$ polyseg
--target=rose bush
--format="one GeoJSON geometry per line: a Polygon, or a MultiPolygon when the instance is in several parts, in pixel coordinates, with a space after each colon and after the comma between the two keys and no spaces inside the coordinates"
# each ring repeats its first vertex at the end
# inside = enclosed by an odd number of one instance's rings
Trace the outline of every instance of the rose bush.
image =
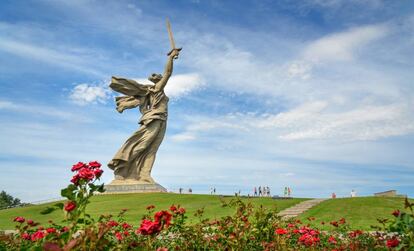
{"type": "Polygon", "coordinates": [[[86,207],[91,196],[95,193],[104,191],[104,186],[94,184],[102,176],[102,170],[99,162],[94,161],[87,163],[79,162],[70,168],[74,174],[69,185],[60,192],[68,200],[64,203],[58,203],[53,207],[47,209],[42,213],[49,213],[54,210],[61,209],[65,218],[63,226],[50,222],[48,226],[44,227],[32,220],[18,216],[13,219],[16,224],[16,235],[0,237],[0,250],[48,250],[52,251],[75,250],[227,250],[347,250],[414,250],[414,222],[413,205],[406,200],[405,205],[410,212],[393,211],[390,215],[391,219],[383,219],[379,220],[382,225],[374,232],[364,232],[360,230],[351,230],[347,222],[344,218],[333,221],[328,224],[321,222],[321,226],[330,226],[329,230],[322,231],[316,227],[311,227],[311,223],[317,221],[314,217],[308,218],[308,222],[302,222],[294,219],[284,220],[279,217],[275,209],[255,208],[249,203],[245,203],[237,198],[227,202],[223,202],[223,207],[233,207],[235,211],[234,215],[222,217],[218,219],[208,219],[203,217],[203,208],[194,212],[199,221],[191,224],[187,223],[187,210],[179,205],[171,205],[168,210],[159,210],[153,205],[146,206],[147,212],[140,221],[132,223],[126,222],[124,216],[128,209],[124,209],[115,217],[108,215],[102,215],[97,219],[90,217],[86,212],[86,207]]]}

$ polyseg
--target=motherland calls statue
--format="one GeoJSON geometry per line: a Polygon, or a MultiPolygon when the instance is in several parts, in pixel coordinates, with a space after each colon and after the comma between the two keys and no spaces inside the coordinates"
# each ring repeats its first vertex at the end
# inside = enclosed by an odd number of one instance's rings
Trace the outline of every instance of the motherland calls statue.
{"type": "Polygon", "coordinates": [[[168,104],[169,98],[164,94],[164,89],[173,71],[173,61],[178,58],[181,48],[176,48],[172,35],[170,26],[167,20],[167,25],[172,49],[168,54],[168,58],[163,75],[155,73],[151,74],[148,78],[155,85],[144,85],[139,83],[134,80],[116,77],[112,77],[110,88],[127,96],[116,97],[116,110],[121,113],[126,109],[139,107],[142,116],[139,122],[140,128],[130,136],[107,165],[110,169],[114,170],[115,180],[109,185],[126,184],[156,184],[151,176],[151,172],[155,159],[157,151],[164,137],[167,123],[168,104]]]}

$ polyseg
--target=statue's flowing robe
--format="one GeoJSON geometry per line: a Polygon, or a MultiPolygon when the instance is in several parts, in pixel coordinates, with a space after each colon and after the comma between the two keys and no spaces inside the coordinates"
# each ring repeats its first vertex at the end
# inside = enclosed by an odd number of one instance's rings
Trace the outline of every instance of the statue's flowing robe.
{"type": "Polygon", "coordinates": [[[119,174],[125,178],[136,179],[145,178],[149,178],[150,174],[157,150],[162,141],[165,134],[166,127],[168,98],[163,91],[155,91],[154,85],[142,85],[133,80],[122,78],[112,77],[110,87],[114,90],[125,95],[116,98],[117,111],[121,113],[126,109],[139,107],[142,115],[140,121],[141,127],[132,136],[128,138],[109,163],[108,167],[114,170],[116,175],[119,174]]]}

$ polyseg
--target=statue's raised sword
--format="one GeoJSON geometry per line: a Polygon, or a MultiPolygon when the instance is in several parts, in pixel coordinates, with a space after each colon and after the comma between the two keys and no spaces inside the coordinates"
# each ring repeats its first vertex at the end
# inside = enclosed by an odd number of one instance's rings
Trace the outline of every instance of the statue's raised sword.
{"type": "MultiPolygon", "coordinates": [[[[169,55],[175,50],[181,51],[183,49],[181,48],[176,48],[175,43],[172,32],[171,27],[171,25],[167,17],[167,27],[170,43],[172,48],[170,52],[167,54],[169,55]]],[[[179,58],[178,57],[178,55],[173,58],[175,59],[179,58]]]]}

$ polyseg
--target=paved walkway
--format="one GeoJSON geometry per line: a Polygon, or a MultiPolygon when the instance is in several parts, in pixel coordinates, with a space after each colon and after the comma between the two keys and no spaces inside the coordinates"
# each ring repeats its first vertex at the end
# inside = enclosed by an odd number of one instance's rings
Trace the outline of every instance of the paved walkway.
{"type": "Polygon", "coordinates": [[[295,217],[301,214],[307,210],[327,199],[313,199],[311,200],[307,200],[297,204],[278,213],[278,215],[285,219],[287,219],[295,217]]]}

